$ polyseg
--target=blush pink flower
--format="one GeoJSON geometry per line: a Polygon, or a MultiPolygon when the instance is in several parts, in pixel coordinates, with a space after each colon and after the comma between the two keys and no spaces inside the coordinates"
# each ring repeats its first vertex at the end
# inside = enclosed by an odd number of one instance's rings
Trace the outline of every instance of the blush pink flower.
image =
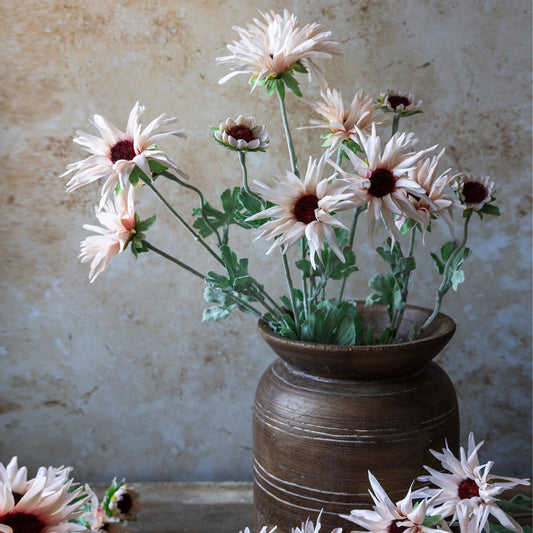
{"type": "Polygon", "coordinates": [[[295,15],[291,14],[285,9],[282,16],[273,12],[267,13],[260,13],[264,20],[253,19],[253,23],[248,23],[247,28],[237,27],[232,28],[239,33],[240,40],[227,45],[230,55],[216,58],[217,64],[221,65],[226,64],[231,65],[231,72],[219,80],[220,85],[238,74],[247,74],[255,77],[254,86],[263,79],[270,77],[275,77],[291,69],[299,62],[309,69],[310,73],[319,74],[318,70],[314,64],[314,60],[320,58],[331,58],[333,54],[340,53],[336,43],[331,38],[331,32],[322,30],[320,25],[313,23],[301,27],[295,15]]]}
{"type": "Polygon", "coordinates": [[[81,252],[79,256],[82,263],[91,261],[91,266],[89,277],[91,284],[96,278],[109,264],[116,255],[124,250],[130,239],[135,226],[134,193],[135,189],[132,185],[105,203],[102,211],[96,210],[96,216],[102,226],[84,225],[83,228],[97,233],[86,238],[81,244],[81,252]]]}
{"type": "Polygon", "coordinates": [[[101,137],[79,131],[73,141],[81,146],[92,155],[82,160],[67,166],[67,170],[61,177],[74,173],[67,184],[67,192],[73,191],[80,187],[100,179],[106,179],[102,189],[100,208],[109,200],[118,185],[122,188],[126,188],[131,173],[136,165],[149,177],[151,177],[149,161],[156,161],[167,167],[178,170],[177,165],[169,159],[165,153],[155,147],[155,143],[164,138],[171,135],[184,137],[182,130],[155,133],[157,127],[175,122],[177,118],[167,118],[162,114],[151,122],[143,129],[142,125],[139,120],[145,108],[137,102],[131,110],[125,132],[121,131],[105,118],[99,115],[94,115],[94,120],[90,122],[98,129],[101,137]]]}

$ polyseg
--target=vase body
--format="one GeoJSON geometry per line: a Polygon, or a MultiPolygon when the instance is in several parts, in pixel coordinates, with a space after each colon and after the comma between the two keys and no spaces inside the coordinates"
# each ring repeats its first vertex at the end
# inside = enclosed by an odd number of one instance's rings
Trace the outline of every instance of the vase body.
{"type": "MultiPolygon", "coordinates": [[[[449,317],[441,314],[424,339],[387,346],[331,346],[286,339],[275,334],[266,323],[260,321],[258,329],[267,342],[280,357],[265,371],[258,385],[254,406],[253,434],[254,476],[254,528],[277,525],[281,533],[299,525],[309,517],[315,522],[320,511],[324,531],[337,527],[349,528],[350,524],[338,514],[349,514],[352,509],[370,508],[368,471],[372,471],[394,502],[403,498],[416,477],[425,473],[423,465],[438,466],[429,449],[441,450],[447,441],[452,450],[459,446],[459,419],[456,394],[450,379],[440,367],[431,361],[454,334],[455,325],[449,317]]],[[[404,327],[407,331],[412,323],[420,323],[429,312],[423,309],[411,307],[405,312],[404,327]]],[[[380,326],[382,318],[380,309],[371,308],[365,320],[380,326]]]]}

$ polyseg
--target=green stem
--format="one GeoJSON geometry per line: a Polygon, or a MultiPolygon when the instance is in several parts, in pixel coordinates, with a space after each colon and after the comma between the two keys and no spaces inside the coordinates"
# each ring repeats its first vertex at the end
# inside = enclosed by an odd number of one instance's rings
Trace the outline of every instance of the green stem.
{"type": "Polygon", "coordinates": [[[247,194],[261,201],[263,199],[258,195],[250,190],[248,185],[247,174],[246,161],[245,163],[246,156],[246,152],[242,151],[239,151],[239,161],[242,169],[243,185],[242,187],[247,194]]]}
{"type": "MultiPolygon", "coordinates": [[[[390,330],[388,342],[392,342],[395,338],[404,315],[405,306],[399,310],[395,310],[393,319],[390,330]]],[[[406,304],[409,288],[410,277],[412,270],[405,273],[401,281],[400,288],[402,292],[402,302],[406,304]]],[[[416,227],[413,227],[411,231],[409,244],[408,255],[407,257],[413,257],[414,248],[416,233],[416,227]]],[[[399,243],[398,245],[400,250],[399,243]]]]}
{"type": "Polygon", "coordinates": [[[290,156],[292,172],[298,177],[300,177],[297,161],[290,131],[287,118],[285,105],[284,101],[284,97],[278,87],[277,91],[284,128],[289,154],[290,156]]]}
{"type": "Polygon", "coordinates": [[[400,115],[395,113],[394,115],[392,127],[392,135],[394,135],[398,130],[400,119],[400,115]]]}
{"type": "Polygon", "coordinates": [[[162,195],[155,187],[150,179],[142,175],[141,179],[154,193],[163,204],[180,223],[207,252],[219,263],[224,266],[225,266],[224,262],[216,253],[193,229],[175,210],[166,200],[162,195]]]}
{"type": "Polygon", "coordinates": [[[208,227],[213,233],[216,236],[218,244],[221,245],[222,243],[220,236],[217,230],[211,225],[205,212],[205,201],[202,192],[197,188],[181,180],[172,174],[167,171],[164,171],[160,174],[168,179],[177,183],[185,188],[192,190],[198,194],[200,198],[200,206],[202,218],[208,227]]]}
{"type": "Polygon", "coordinates": [[[287,258],[285,253],[282,250],[282,260],[286,279],[289,291],[294,320],[297,332],[298,338],[300,338],[301,334],[300,324],[298,312],[295,299],[293,285],[287,258]]]}
{"type": "MultiPolygon", "coordinates": [[[[359,206],[355,208],[353,216],[349,235],[347,245],[351,251],[352,250],[355,236],[355,232],[359,215],[366,209],[366,205],[364,206],[359,206]]],[[[341,282],[341,286],[339,291],[338,300],[340,302],[342,301],[344,290],[348,278],[344,277],[341,282]]]]}
{"type": "Polygon", "coordinates": [[[201,273],[193,268],[182,262],[174,257],[159,249],[150,243],[146,240],[142,241],[147,248],[152,251],[155,252],[165,258],[181,267],[187,271],[200,278],[205,281],[206,277],[201,273]]]}
{"type": "MultiPolygon", "coordinates": [[[[306,320],[309,315],[310,309],[308,308],[309,304],[308,295],[308,289],[307,282],[304,276],[302,274],[302,287],[303,299],[304,315],[306,320]]],[[[306,238],[302,238],[301,243],[301,259],[305,261],[307,254],[307,247],[305,239],[306,238]]]]}
{"type": "Polygon", "coordinates": [[[442,300],[444,296],[450,288],[449,279],[449,273],[453,263],[458,254],[464,250],[468,236],[468,227],[470,219],[472,215],[472,211],[470,211],[465,218],[463,238],[460,244],[451,254],[446,263],[443,274],[443,278],[436,294],[436,299],[434,309],[432,313],[417,332],[417,337],[420,337],[427,329],[429,327],[440,311],[442,300]]]}

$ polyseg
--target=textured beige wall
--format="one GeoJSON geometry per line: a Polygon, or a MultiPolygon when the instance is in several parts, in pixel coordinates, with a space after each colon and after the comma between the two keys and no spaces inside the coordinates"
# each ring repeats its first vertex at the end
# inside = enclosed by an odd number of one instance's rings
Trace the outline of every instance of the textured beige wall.
{"type": "MultiPolygon", "coordinates": [[[[217,81],[228,70],[214,65],[214,58],[225,53],[225,44],[236,36],[232,24],[244,25],[260,8],[280,10],[286,5],[304,22],[317,21],[333,31],[345,55],[321,64],[332,86],[342,89],[347,100],[358,86],[374,92],[389,88],[414,91],[425,103],[426,112],[409,123],[425,145],[447,145],[446,163],[455,169],[490,174],[497,179],[502,218],[476,225],[471,242],[474,254],[465,266],[467,282],[456,297],[447,299],[443,309],[457,320],[458,332],[440,360],[458,388],[464,439],[470,430],[486,441],[483,457],[496,460],[495,472],[527,475],[531,470],[531,344],[531,178],[530,2],[525,0],[415,0],[248,2],[101,0],[93,2],[4,0],[1,24],[2,212],[0,382],[0,462],[17,453],[25,465],[71,463],[80,477],[97,481],[116,475],[136,480],[230,480],[251,478],[251,409],[256,382],[274,356],[258,338],[252,318],[236,315],[220,323],[201,323],[203,284],[152,254],[122,254],[94,284],[87,283],[88,266],[77,263],[83,223],[93,223],[99,184],[67,195],[61,174],[66,164],[80,159],[83,153],[71,142],[76,130],[92,131],[87,119],[98,112],[122,127],[136,99],[147,106],[146,119],[165,112],[178,117],[189,138],[167,140],[162,147],[212,196],[240,182],[238,161],[212,142],[209,127],[233,114],[253,114],[268,127],[273,140],[269,152],[250,159],[250,176],[267,180],[286,169],[285,148],[275,100],[259,90],[250,95],[243,77],[219,87],[217,81]]],[[[214,267],[145,190],[137,203],[142,218],[157,213],[158,221],[150,240],[203,270],[214,267]]],[[[283,289],[274,270],[277,259],[263,260],[264,243],[253,244],[254,269],[276,293],[283,289]]],[[[430,266],[419,272],[411,301],[431,306],[434,277],[430,266]]],[[[296,135],[301,162],[319,149],[319,139],[308,131],[296,135]]],[[[312,113],[291,95],[287,105],[299,113],[292,124],[305,126],[312,113]]],[[[188,212],[194,196],[168,187],[168,193],[183,212],[188,212]]],[[[351,287],[352,296],[366,296],[363,280],[351,287]]],[[[373,270],[373,257],[360,251],[361,262],[373,270]]],[[[240,250],[247,253],[252,246],[241,238],[240,250]]],[[[318,88],[302,84],[314,96],[318,88]]]]}

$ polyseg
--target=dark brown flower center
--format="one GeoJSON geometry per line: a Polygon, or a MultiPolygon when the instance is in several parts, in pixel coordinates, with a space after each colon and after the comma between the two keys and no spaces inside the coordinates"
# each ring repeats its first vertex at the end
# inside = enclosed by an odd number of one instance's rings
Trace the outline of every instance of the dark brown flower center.
{"type": "Polygon", "coordinates": [[[130,495],[126,493],[121,496],[120,500],[118,500],[117,505],[118,509],[120,510],[122,514],[127,515],[130,511],[132,508],[132,503],[133,503],[130,495]]]}
{"type": "Polygon", "coordinates": [[[407,527],[399,525],[398,526],[398,522],[401,522],[401,520],[396,520],[391,522],[388,528],[388,532],[391,533],[401,533],[407,529],[407,527]]]}
{"type": "Polygon", "coordinates": [[[395,187],[395,179],[392,173],[387,169],[377,169],[372,172],[370,179],[370,185],[368,192],[375,197],[380,198],[385,196],[393,192],[395,187]]]}
{"type": "Polygon", "coordinates": [[[227,131],[228,136],[230,136],[237,140],[243,140],[248,143],[252,141],[256,138],[253,133],[252,129],[244,125],[235,125],[227,131]]]}
{"type": "Polygon", "coordinates": [[[310,194],[302,197],[298,199],[294,206],[293,212],[296,219],[304,224],[308,224],[316,220],[315,211],[318,207],[318,199],[316,195],[310,194]]]}
{"type": "Polygon", "coordinates": [[[463,184],[463,193],[466,203],[473,204],[482,202],[486,198],[487,194],[487,190],[483,184],[478,182],[474,182],[470,181],[463,184]]]}
{"type": "Polygon", "coordinates": [[[130,161],[137,155],[134,148],[134,144],[132,140],[127,139],[118,142],[111,148],[110,153],[110,157],[113,163],[114,163],[120,160],[125,160],[130,161]]]}
{"type": "Polygon", "coordinates": [[[396,110],[399,106],[403,106],[405,108],[411,104],[410,100],[406,97],[397,95],[399,96],[392,95],[394,96],[389,96],[388,99],[389,103],[393,110],[396,110]]]}
{"type": "Polygon", "coordinates": [[[469,499],[475,497],[479,497],[479,488],[477,484],[474,480],[468,478],[461,481],[458,487],[458,495],[460,499],[469,499]]]}
{"type": "Polygon", "coordinates": [[[13,529],[13,533],[41,533],[46,529],[46,524],[35,515],[22,512],[10,512],[0,517],[0,524],[9,526],[13,529]]]}

